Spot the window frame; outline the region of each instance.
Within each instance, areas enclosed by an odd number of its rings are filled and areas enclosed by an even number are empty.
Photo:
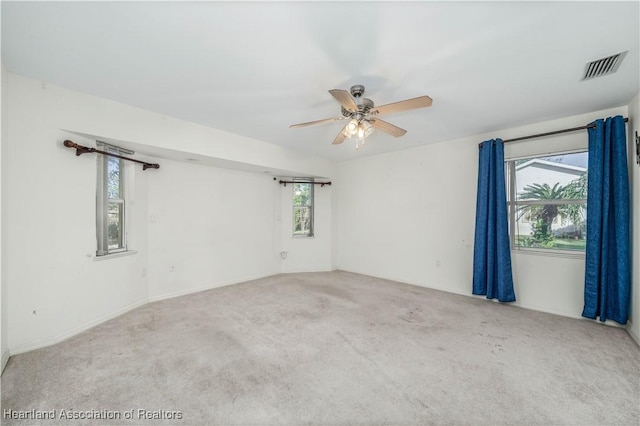
[[[314,216],[315,197],[314,190],[315,184],[313,178],[294,178],[292,186],[292,238],[314,238]],[[309,230],[305,233],[296,233],[295,229],[296,225],[296,210],[306,209],[309,213]],[[309,204],[304,206],[300,205],[296,205],[295,199],[296,193],[296,186],[301,184],[309,185]]]
[[[511,251],[520,253],[573,258],[584,258],[586,250],[572,250],[551,248],[535,247],[525,247],[516,245],[516,239],[517,207],[520,205],[543,205],[556,204],[560,205],[577,204],[583,204],[587,205],[589,199],[535,200],[517,200],[517,195],[516,188],[517,182],[515,178],[516,174],[516,161],[526,159],[531,159],[572,154],[588,153],[588,147],[576,149],[550,152],[505,158],[504,162],[505,170],[505,181],[507,197],[508,221],[509,240],[511,247]]]
[[[96,233],[97,243],[96,256],[101,257],[128,252],[127,241],[127,222],[126,179],[125,162],[123,159],[98,153],[97,156],[97,179],[96,202]],[[109,237],[108,233],[109,219],[109,206],[114,203],[119,205],[121,225],[120,230],[120,245],[116,248],[109,248]],[[110,158],[118,160],[118,174],[119,198],[110,198],[108,190],[108,179],[109,167],[108,163]],[[124,153],[120,148],[97,140],[96,145],[102,150],[120,155]]]

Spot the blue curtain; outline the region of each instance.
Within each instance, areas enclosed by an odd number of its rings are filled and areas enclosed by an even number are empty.
[[[479,167],[474,250],[473,283],[473,295],[486,295],[487,299],[497,299],[501,302],[510,302],[515,301],[511,264],[507,206],[505,184],[504,161],[504,145],[501,139],[484,141],[479,147]]]
[[[588,129],[589,143],[587,229],[584,304],[583,316],[592,319],[598,318],[603,322],[610,319],[622,324],[627,323],[630,292],[630,248],[629,193],[626,146],[626,130],[622,115],[611,118],[596,120],[593,128]]]

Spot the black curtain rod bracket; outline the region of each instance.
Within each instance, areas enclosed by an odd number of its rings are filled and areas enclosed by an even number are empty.
[[[331,185],[331,182],[325,182],[307,181],[297,180],[293,181],[279,180],[279,184],[283,184],[285,188],[288,182],[289,183],[308,183],[312,184],[319,185],[323,188],[326,185]]]
[[[576,131],[589,129],[595,127],[596,126],[593,124],[571,128],[554,131],[526,136],[503,140],[503,143],[507,143],[542,137],[571,132]],[[624,118],[624,122],[628,122],[628,118]],[[481,143],[477,145],[481,146]]]
[[[76,148],[76,157],[86,153],[99,153],[105,155],[122,159],[129,161],[135,162],[143,165],[143,170],[152,169],[158,169],[160,168],[159,164],[155,163],[149,163],[116,154],[96,149],[97,148],[83,146],[76,143],[70,140],[65,140],[63,143],[64,146],[68,148]]]

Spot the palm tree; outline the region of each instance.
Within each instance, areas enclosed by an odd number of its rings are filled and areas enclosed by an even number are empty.
[[[524,187],[524,191],[519,194],[519,200],[553,200],[566,199],[565,191],[566,187],[557,183],[551,188],[547,183],[541,184],[535,183]],[[531,217],[542,218],[545,222],[550,224],[558,215],[564,216],[562,205],[554,204],[537,204],[535,205],[522,205],[518,207],[518,220],[526,214]]]
[[[569,183],[564,190],[564,199],[587,199],[587,188],[588,176],[587,172],[583,172],[580,176]],[[576,226],[583,222],[585,209],[583,204],[572,204],[566,206],[568,217]]]
[[[523,191],[518,195],[521,201],[530,200],[551,201],[551,203],[527,205],[520,205],[517,209],[517,220],[526,215],[532,220],[532,239],[534,243],[549,245],[554,239],[551,226],[556,217],[560,217],[563,223],[568,219],[575,227],[576,236],[581,237],[581,225],[584,221],[585,205],[581,203],[576,204],[554,203],[553,200],[585,200],[587,196],[587,172],[585,172],[565,186],[557,183],[552,187],[547,184],[533,184],[525,186]]]
[[[516,212],[518,221],[526,215],[532,220],[532,235],[534,242],[545,245],[551,243],[553,238],[551,225],[555,218],[559,216],[564,220],[570,215],[566,205],[550,203],[551,204],[530,204],[518,206]],[[547,183],[542,184],[535,183],[530,185],[525,186],[519,196],[519,200],[557,200],[566,199],[565,191],[566,187],[556,183],[552,188]]]

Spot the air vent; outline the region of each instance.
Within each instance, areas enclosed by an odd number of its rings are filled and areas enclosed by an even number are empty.
[[[626,51],[608,57],[589,62],[585,67],[584,75],[582,80],[586,80],[614,73],[616,72],[627,52]]]

